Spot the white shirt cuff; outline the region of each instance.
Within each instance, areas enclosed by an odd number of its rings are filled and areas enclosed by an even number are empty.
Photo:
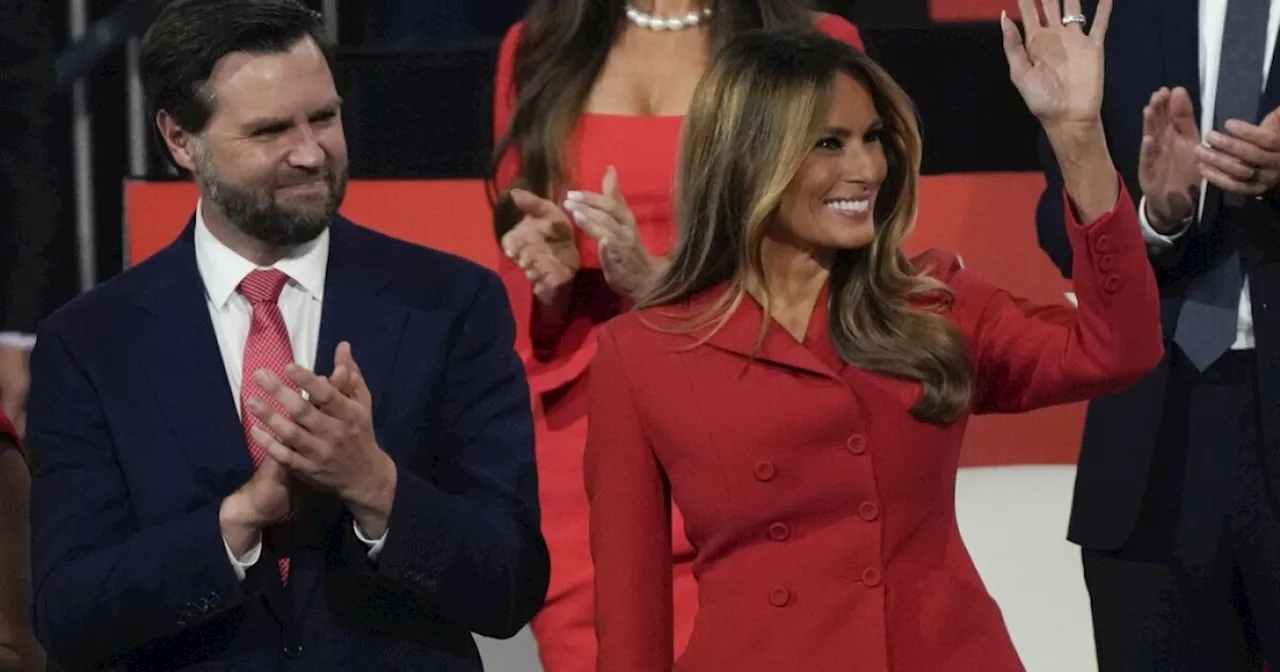
[[[258,562],[260,558],[262,550],[262,542],[260,536],[259,540],[241,557],[237,558],[233,552],[232,552],[224,537],[224,548],[236,574],[238,580],[242,581],[245,579],[248,569]]]
[[[29,350],[35,347],[36,340],[36,335],[17,332],[0,332],[0,347],[8,347]]]
[[[1185,234],[1194,218],[1189,218],[1185,220],[1181,229],[1168,235],[1157,232],[1151,225],[1146,213],[1146,197],[1142,196],[1138,205],[1138,216],[1142,234],[1145,241],[1149,248],[1156,250],[1165,250],[1171,248],[1179,237]]]
[[[385,545],[387,534],[386,529],[378,539],[374,540],[369,539],[361,530],[358,524],[353,521],[353,529],[357,538],[369,548],[367,556],[370,560],[376,560]]]

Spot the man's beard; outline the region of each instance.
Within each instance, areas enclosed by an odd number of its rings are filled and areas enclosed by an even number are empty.
[[[292,208],[283,206],[273,197],[279,185],[272,184],[258,187],[247,188],[221,180],[207,151],[199,151],[196,157],[200,167],[200,181],[204,187],[205,196],[237,229],[254,239],[274,247],[292,247],[312,241],[326,229],[344,199],[348,178],[346,165],[334,170],[327,164],[322,170],[322,177],[328,188],[328,200],[320,208]]]

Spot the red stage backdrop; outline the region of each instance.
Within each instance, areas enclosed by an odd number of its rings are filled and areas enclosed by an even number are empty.
[[[967,267],[1023,296],[1040,301],[1063,301],[1069,286],[1037,247],[1033,217],[1036,200],[1044,184],[1039,173],[972,174],[926,177],[923,181],[919,224],[908,245],[913,251],[934,247],[960,252]],[[413,181],[356,181],[351,183],[342,213],[355,221],[400,238],[464,256],[492,268],[500,254],[491,234],[491,220],[482,182],[435,180]],[[1028,463],[1074,463],[1078,455],[1084,406],[1074,405],[1015,416],[988,416],[973,419],[966,442],[964,460],[967,466]],[[127,249],[131,263],[138,263],[174,239],[188,221],[197,198],[192,184],[131,182],[126,185]],[[956,5],[983,2],[957,0]]]

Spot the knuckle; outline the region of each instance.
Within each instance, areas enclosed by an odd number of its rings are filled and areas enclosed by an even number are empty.
[[[296,425],[281,420],[274,429],[274,433],[278,441],[286,443],[296,442],[300,437],[300,431]]]

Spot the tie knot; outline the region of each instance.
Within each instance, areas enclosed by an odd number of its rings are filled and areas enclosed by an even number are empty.
[[[288,280],[288,276],[279,270],[271,269],[256,270],[247,275],[240,284],[239,291],[251,304],[276,303],[282,290]]]

